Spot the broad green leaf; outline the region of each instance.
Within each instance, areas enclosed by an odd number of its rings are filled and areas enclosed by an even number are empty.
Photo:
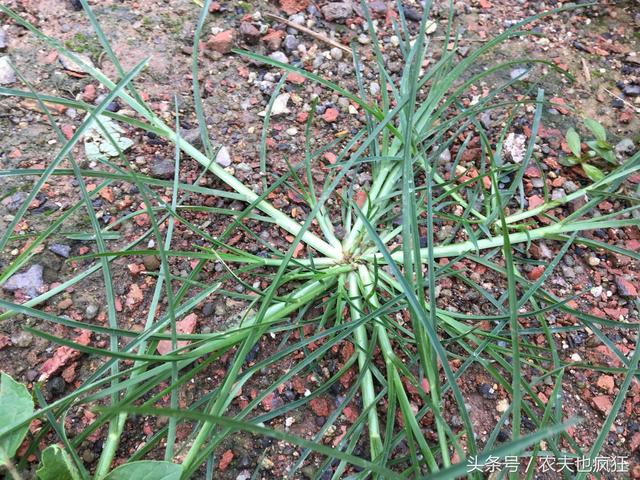
[[[180,480],[183,468],[179,465],[164,461],[136,461],[119,466],[108,474],[104,480]]]
[[[570,128],[567,132],[566,136],[566,140],[569,147],[571,151],[575,157],[581,157],[580,137],[574,129]]]
[[[605,142],[607,137],[606,135],[606,131],[602,125],[595,120],[589,118],[585,118],[584,123],[587,128],[593,133],[597,140]]]
[[[11,433],[5,434],[5,432],[27,419],[32,415],[34,408],[32,397],[26,387],[12,379],[9,375],[2,373],[0,376],[0,465],[6,464],[8,460],[13,457],[22,442],[28,431],[28,424],[19,429]]]
[[[59,445],[51,445],[42,452],[41,465],[37,472],[38,479],[43,480],[79,480],[80,477],[68,454]]]
[[[570,167],[575,165],[579,163],[579,159],[576,157],[572,155],[568,156],[559,158],[558,161],[561,165]]]
[[[582,167],[585,173],[592,181],[596,182],[604,178],[604,173],[598,168],[592,165],[583,162]]]
[[[593,151],[595,155],[603,159],[612,164],[617,164],[614,152],[611,148],[603,148],[598,141],[591,141],[587,142],[589,146]]]

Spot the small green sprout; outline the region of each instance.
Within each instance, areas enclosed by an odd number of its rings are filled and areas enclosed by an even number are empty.
[[[592,119],[585,118],[584,123],[585,127],[593,134],[595,138],[585,142],[589,149],[586,154],[582,154],[581,139],[578,133],[572,127],[567,131],[566,138],[567,143],[572,155],[560,159],[558,162],[565,166],[569,166],[580,165],[587,176],[594,182],[602,179],[605,175],[603,171],[590,162],[597,158],[602,159],[611,164],[617,165],[615,156],[612,145],[607,140],[606,130],[600,123]]]

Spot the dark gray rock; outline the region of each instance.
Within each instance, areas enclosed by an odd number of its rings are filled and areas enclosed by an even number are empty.
[[[617,155],[623,157],[631,155],[635,150],[635,145],[633,141],[629,138],[625,138],[618,142],[615,146],[615,151]]]
[[[350,3],[340,2],[331,2],[326,5],[321,9],[323,15],[326,20],[332,22],[347,19],[351,15],[352,11],[352,7]]]
[[[11,343],[15,346],[21,348],[25,348],[30,346],[33,340],[33,335],[25,331],[21,331],[11,336]]]
[[[28,270],[22,273],[17,273],[10,277],[2,286],[5,291],[14,292],[19,290],[23,291],[32,298],[38,295],[39,291],[44,286],[43,275],[43,269],[42,265],[36,264],[31,266]]]
[[[386,3],[382,1],[373,1],[368,4],[368,7],[370,11],[376,14],[383,15],[387,13],[388,8]]]
[[[283,44],[285,51],[289,53],[297,49],[299,45],[299,42],[297,38],[293,35],[287,35],[284,40]]]
[[[415,22],[420,22],[422,19],[422,13],[415,8],[413,7],[408,6],[404,6],[404,12],[406,19]]]
[[[215,303],[211,302],[206,302],[208,303],[205,303],[202,309],[202,312],[204,316],[208,317],[212,315],[214,313],[215,309]]]
[[[175,164],[173,160],[165,159],[155,159],[152,164],[151,169],[151,173],[153,177],[161,179],[172,179],[174,175]]]
[[[71,248],[69,245],[59,244],[53,244],[49,246],[49,250],[55,254],[65,258],[69,258]]]
[[[240,35],[247,43],[252,44],[256,44],[260,39],[260,32],[254,25],[249,22],[242,22],[239,27]]]
[[[64,380],[60,377],[52,377],[45,385],[45,389],[50,396],[54,397],[62,394],[65,390],[66,385]]]
[[[2,204],[6,207],[8,211],[12,213],[17,211],[22,205],[28,196],[26,192],[21,192],[21,191],[13,194],[2,201]]]
[[[624,87],[623,92],[626,96],[632,97],[636,97],[640,96],[640,85],[628,85]]]

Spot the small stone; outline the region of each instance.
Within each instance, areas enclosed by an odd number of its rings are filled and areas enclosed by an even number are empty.
[[[544,200],[541,196],[537,195],[533,195],[528,198],[528,210],[532,210],[543,204],[544,204]]]
[[[333,47],[332,49],[331,47],[330,54],[331,58],[337,61],[341,60],[343,57],[343,50],[337,47]]]
[[[44,286],[43,275],[43,269],[42,265],[36,264],[30,267],[26,272],[21,273],[17,273],[10,277],[2,286],[3,289],[7,291],[14,292],[18,290],[22,290],[32,298],[38,295],[39,291]]]
[[[283,44],[285,51],[289,52],[289,53],[294,51],[298,48],[299,44],[298,40],[295,36],[290,34],[285,37]]]
[[[541,265],[534,267],[527,275],[527,276],[531,281],[535,281],[539,279],[545,271],[545,267]]]
[[[417,10],[416,8],[407,6],[404,9],[404,13],[406,18],[411,21],[416,22],[420,22],[422,19],[422,13]]]
[[[73,301],[69,298],[61,300],[56,307],[61,311],[67,310],[69,308],[73,305]]]
[[[276,51],[269,55],[270,58],[277,61],[285,64],[289,63],[289,60],[286,54],[281,51]]]
[[[337,109],[333,108],[329,108],[323,113],[322,117],[326,122],[331,123],[335,122],[337,119],[339,115],[339,111]]]
[[[640,85],[626,85],[628,86],[624,87],[623,92],[626,96],[632,97],[636,97],[640,96]]]
[[[581,356],[577,353],[573,353],[570,358],[574,362],[581,362],[582,360]]]
[[[234,458],[234,454],[232,450],[228,449],[223,453],[219,463],[218,466],[218,470],[223,471],[225,471],[233,459]]]
[[[503,413],[508,409],[510,405],[508,399],[502,399],[498,401],[496,405],[496,409],[499,413]]]
[[[358,42],[363,45],[368,45],[371,41],[371,40],[368,34],[363,33],[358,36]]]
[[[55,254],[60,256],[64,258],[68,258],[70,254],[71,248],[69,245],[59,244],[53,244],[49,246],[49,250]]]
[[[57,396],[63,393],[66,387],[64,380],[60,377],[57,376],[50,379],[45,385],[45,390],[52,396]]]
[[[95,460],[95,454],[89,449],[85,449],[82,454],[83,461],[88,464],[89,464]]]
[[[222,146],[219,150],[216,156],[215,160],[217,164],[223,167],[227,167],[231,165],[231,159],[229,151],[226,146]]]
[[[576,275],[575,270],[571,267],[564,265],[561,267],[564,278],[569,279],[574,279]]]
[[[263,457],[260,463],[261,467],[265,469],[266,470],[272,470],[275,466],[274,462],[270,459],[266,457]]]
[[[142,259],[143,263],[145,267],[146,271],[155,271],[159,270],[161,262],[160,261],[158,257],[154,255],[145,255]]]
[[[287,129],[286,132],[288,135],[293,137],[297,135],[298,133],[298,129],[294,127],[290,127],[292,128]]]
[[[2,200],[2,204],[6,207],[8,211],[12,213],[17,211],[22,205],[26,199],[28,195],[26,192],[19,191],[8,197]]]
[[[156,158],[153,162],[151,168],[151,174],[154,178],[165,179],[172,179],[174,175],[175,165],[173,160],[165,159],[158,159]]]
[[[579,190],[580,186],[575,183],[572,181],[568,180],[563,183],[563,189],[569,194]]]
[[[552,200],[555,201],[561,200],[562,198],[566,197],[566,193],[564,189],[560,188],[552,190]]]
[[[255,44],[259,41],[260,37],[260,32],[254,25],[249,22],[241,22],[239,29],[240,35],[247,43],[251,44]]]
[[[614,146],[616,154],[620,157],[625,157],[633,154],[635,149],[635,145],[633,141],[629,138],[624,138]]]
[[[477,390],[483,398],[488,399],[495,399],[496,397],[495,393],[491,385],[490,385],[486,383],[482,383],[477,386]]]
[[[331,2],[324,6],[321,10],[323,15],[326,20],[332,22],[346,19],[350,16],[352,12],[352,8],[349,3],[339,2]]]
[[[596,385],[601,389],[605,391],[611,395],[614,391],[615,385],[614,378],[609,375],[601,375],[598,379]]]
[[[85,67],[76,62],[69,57],[62,54],[60,54],[59,59],[64,69],[74,72],[79,73],[88,73],[88,68],[86,67],[94,68],[95,66],[93,62],[89,56],[75,52],[71,53],[81,62],[88,66]]]
[[[306,78],[302,75],[296,72],[290,72],[287,76],[287,81],[296,85],[300,85],[304,83],[305,79]]]
[[[213,50],[219,53],[224,54],[229,53],[233,47],[234,41],[234,34],[233,30],[226,30],[210,37],[207,43],[208,47]]]
[[[598,409],[602,414],[608,415],[612,408],[612,404],[610,398],[605,395],[600,395],[602,396],[597,396],[592,399],[592,401],[596,409]]]
[[[590,292],[593,297],[597,299],[601,297],[603,291],[603,287],[601,286],[597,286],[592,288],[591,288]]]
[[[286,14],[291,15],[304,10],[309,6],[309,0],[280,0],[280,7]]]
[[[209,317],[210,316],[214,313],[216,306],[216,304],[212,302],[208,302],[206,303],[205,303],[202,309],[202,313],[205,317]]]
[[[510,75],[511,79],[515,79],[524,80],[529,76],[529,69],[522,67],[518,68],[514,68],[516,69],[511,70]]]
[[[636,53],[631,53],[625,58],[625,62],[630,63],[636,64],[640,65],[640,55],[634,54]]]
[[[629,297],[637,297],[638,295],[637,289],[635,285],[621,276],[616,276],[615,281],[618,291],[622,296]]]
[[[21,331],[11,336],[11,343],[15,346],[21,348],[25,348],[31,345],[33,339],[33,335],[25,331]]]
[[[587,259],[587,262],[590,266],[595,267],[599,265],[601,261],[600,260],[598,257],[593,256],[589,256]]]
[[[85,87],[82,94],[82,98],[85,102],[92,103],[96,100],[97,96],[97,91],[95,85],[91,84],[89,84],[85,86]]]
[[[262,40],[267,46],[270,50],[274,51],[279,49],[282,43],[283,39],[283,33],[285,32],[279,31],[274,30],[264,36]]]
[[[291,113],[287,106],[290,97],[290,93],[285,93],[277,96],[273,104],[270,114],[274,116]],[[266,110],[258,114],[261,116],[266,116]]]
[[[324,398],[320,397],[319,398],[315,398],[310,401],[310,407],[313,412],[318,416],[323,417],[327,417],[330,413],[330,408],[328,400]]]
[[[447,164],[451,161],[451,153],[449,149],[447,148],[445,148],[439,156],[439,160],[444,163]]]
[[[6,85],[14,83],[16,80],[16,75],[14,70],[9,61],[9,57],[5,56],[0,58],[0,85]]]
[[[99,311],[99,306],[98,306],[94,304],[90,304],[86,306],[84,317],[85,319],[90,320],[94,319],[97,315]]]

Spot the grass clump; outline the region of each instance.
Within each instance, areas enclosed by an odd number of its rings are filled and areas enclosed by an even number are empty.
[[[591,330],[605,345],[612,346],[601,328],[635,329],[635,325],[599,318],[577,310],[543,286],[571,245],[611,250],[637,259],[639,254],[583,237],[585,231],[638,224],[630,215],[636,206],[608,215],[592,215],[600,201],[617,196],[622,180],[640,168],[640,154],[595,181],[566,196],[529,208],[520,194],[525,170],[535,162],[533,154],[546,96],[539,88],[532,97],[508,103],[501,97],[519,78],[500,84],[469,106],[462,101],[469,88],[516,64],[536,64],[521,58],[471,73],[479,58],[505,40],[528,34],[524,27],[541,16],[523,21],[459,60],[450,15],[443,46],[438,61],[423,68],[425,55],[433,46],[426,35],[430,8],[425,8],[418,32],[410,32],[401,9],[397,29],[406,67],[397,83],[387,71],[364,3],[377,61],[381,100],[368,97],[359,76],[359,94],[309,72],[245,50],[236,53],[287,72],[297,73],[350,100],[366,113],[366,125],[355,134],[332,144],[341,151],[323,183],[317,184],[311,171],[324,149],[313,150],[309,141],[313,116],[309,116],[305,154],[280,178],[266,170],[266,132],[260,145],[266,187],[258,194],[213,161],[217,150],[209,141],[198,81],[198,44],[210,3],[204,1],[195,36],[192,63],[195,110],[201,127],[202,151],[182,139],[177,105],[174,125],[165,124],[142,100],[133,83],[146,61],[125,73],[85,0],[81,0],[106,56],[120,73],[118,83],[86,64],[87,72],[111,92],[98,106],[23,90],[1,88],[0,94],[35,99],[46,112],[46,101],[86,111],[87,117],[68,142],[57,129],[63,147],[43,171],[5,170],[2,176],[35,175],[35,185],[0,240],[3,249],[18,242],[13,230],[42,186],[53,174],[76,179],[82,201],[56,217],[0,274],[0,283],[28,264],[40,245],[62,228],[72,212],[85,212],[92,228],[83,239],[96,243],[94,253],[82,258],[94,262],[50,291],[20,304],[0,299],[3,321],[20,313],[54,324],[87,330],[110,340],[105,348],[84,345],[29,327],[26,331],[104,360],[73,392],[48,404],[35,386],[36,409],[0,435],[15,434],[36,418],[43,423],[18,463],[6,460],[15,476],[44,438],[54,438],[65,447],[42,455],[44,468],[66,468],[72,478],[190,478],[202,472],[211,479],[223,442],[240,431],[297,444],[303,454],[289,472],[293,477],[312,453],[319,458],[317,476],[328,472],[334,478],[453,478],[466,474],[470,457],[478,462],[503,455],[561,455],[564,441],[579,455],[596,458],[637,369],[640,349],[630,359],[612,347],[627,373],[618,397],[591,450],[583,451],[565,430],[576,421],[562,416],[562,376],[568,365],[561,359],[545,314],[555,311],[574,316],[577,322],[561,331]],[[175,146],[175,179],[163,182],[137,173],[113,139],[118,158],[101,160],[100,169],[82,170],[72,154],[83,133],[100,123],[105,116],[164,138]],[[116,308],[112,272],[114,259],[151,254],[161,259],[142,331],[124,329]],[[91,199],[114,181],[131,183],[140,191],[143,207],[117,224],[145,214],[149,220],[148,231],[119,249],[108,248],[114,224],[102,227],[95,214]],[[510,395],[510,401],[485,445],[478,442],[460,384],[463,374],[479,368]],[[80,322],[37,309],[39,305],[100,271],[105,290],[107,326]],[[333,387],[351,369],[358,372],[334,411],[311,440],[266,425],[312,403]],[[180,335],[176,324],[209,298],[238,297],[249,305],[238,324],[224,331]],[[265,412],[256,408],[283,384],[316,369],[325,357],[348,344],[354,349],[334,371],[320,377],[312,392]],[[447,278],[463,282],[491,307],[491,313],[469,315],[438,306],[438,284]],[[113,468],[123,433],[136,416],[169,418],[121,467]],[[526,246],[541,239],[561,242],[560,253],[534,282],[523,275]],[[509,162],[502,146],[517,113],[526,108],[532,109],[531,132],[520,163]],[[227,360],[225,375],[208,392],[180,407],[181,393],[221,359]],[[214,175],[223,187],[219,190],[181,183],[178,172],[186,156],[202,164],[202,175]],[[337,444],[328,447],[322,438],[352,399],[360,406],[357,416]],[[299,221],[268,202],[271,193],[289,189],[306,202],[306,211]],[[91,474],[77,454],[78,446],[104,427],[106,431],[99,460]],[[84,431],[69,439],[63,421],[68,412],[82,406],[94,408],[97,415]],[[248,221],[276,227],[293,238],[287,251],[276,250],[248,227]],[[458,167],[472,134],[480,138],[480,168],[477,175],[463,179]],[[192,210],[225,215],[230,219],[223,233],[214,237],[190,218]],[[233,403],[235,395],[269,367],[279,372],[241,408]],[[489,138],[478,119],[481,113],[498,107],[508,111],[498,139]],[[243,202],[243,210],[188,206],[192,194],[210,195]],[[496,296],[470,276],[470,265],[480,265],[506,285],[504,293]],[[6,7],[2,11],[47,44],[82,64],[65,46],[43,34]],[[233,246],[229,240],[238,230],[260,244],[269,254],[263,257]],[[269,357],[248,363],[251,352],[265,337],[282,339]],[[176,226],[202,241],[190,251],[175,249]],[[199,276],[212,261],[225,269],[215,284],[202,283]],[[536,396],[535,385],[550,377],[556,394],[545,404]],[[354,192],[354,174],[367,170],[373,179],[364,196]],[[563,218],[554,216],[554,209],[584,197],[584,204]],[[186,277],[171,270],[175,258],[196,261]],[[105,110],[116,97],[135,114],[128,116]],[[445,164],[442,154],[466,136],[455,158]],[[161,356],[155,351],[160,341],[171,342],[171,352]],[[177,440],[178,426],[191,426],[186,439]],[[236,281],[250,292],[242,295],[227,287]],[[505,429],[511,439],[496,447],[496,437]],[[542,348],[529,340],[535,334],[548,341]],[[172,189],[170,201],[159,194],[157,187]],[[245,279],[258,277],[266,288],[254,287]],[[92,191],[86,187],[88,177],[100,182]],[[307,257],[297,257],[300,244],[305,246]],[[460,417],[460,425],[451,426],[451,414]],[[287,358],[289,370],[278,367]],[[539,450],[543,439],[549,450]],[[500,183],[507,174],[511,184]],[[543,227],[533,220],[545,218]]]

